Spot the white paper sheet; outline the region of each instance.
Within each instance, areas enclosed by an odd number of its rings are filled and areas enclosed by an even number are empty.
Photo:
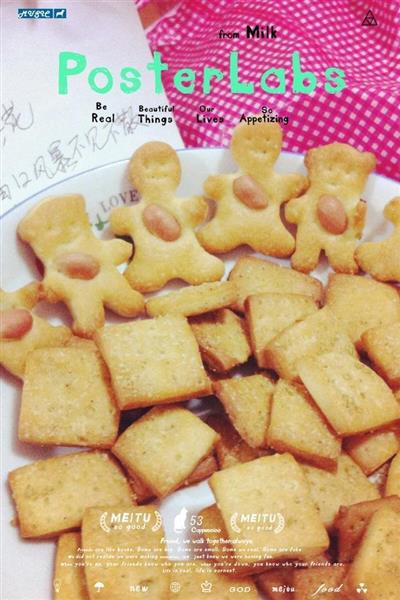
[[[54,2],[50,0],[22,1],[14,0],[2,3],[2,84],[0,145],[2,152],[2,165],[0,196],[0,212],[3,213],[26,198],[67,177],[110,162],[128,158],[136,147],[151,139],[164,140],[179,149],[183,144],[175,123],[163,126],[138,124],[138,105],[155,106],[169,104],[164,94],[155,94],[152,73],[145,68],[152,58],[133,0],[74,1],[64,0]],[[76,52],[87,56],[87,68],[85,72],[70,79],[69,95],[58,95],[58,65],[59,53],[64,51]],[[108,67],[114,77],[114,87],[106,94],[98,94],[89,87],[87,76],[90,70],[102,66]],[[135,67],[142,75],[142,88],[134,94],[124,94],[119,87],[119,72],[125,66]],[[67,9],[66,19],[18,19],[17,9],[22,7]],[[107,105],[104,116],[115,113],[117,122],[98,124],[90,122],[97,101]]]

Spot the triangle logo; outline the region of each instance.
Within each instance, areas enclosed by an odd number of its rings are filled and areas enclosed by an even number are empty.
[[[366,14],[362,23],[363,26],[377,26],[378,24],[371,10],[368,10],[367,14]]]

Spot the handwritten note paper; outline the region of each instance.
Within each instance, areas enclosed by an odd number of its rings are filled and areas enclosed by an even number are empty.
[[[129,157],[137,146],[152,139],[163,140],[178,148],[183,146],[175,122],[162,125],[139,123],[139,105],[150,107],[169,104],[164,94],[155,94],[153,80],[145,65],[152,59],[133,1],[74,2],[69,0],[59,3],[67,11],[65,19],[18,19],[17,8],[33,4],[12,1],[4,3],[2,10],[3,28],[3,87],[0,132],[0,146],[2,150],[2,167],[0,189],[0,212],[3,213],[19,202],[60,180],[94,167]],[[116,84],[108,94],[101,95],[90,89],[87,80],[88,71],[96,67],[106,67],[115,75],[125,66],[133,66],[142,73],[142,85],[140,90],[132,94],[123,94]],[[78,52],[87,56],[88,70],[71,81],[68,95],[58,95],[58,54],[64,51]],[[114,122],[93,123],[91,119],[99,100],[108,107],[103,116],[114,114]],[[40,2],[41,7],[53,7],[52,2]]]

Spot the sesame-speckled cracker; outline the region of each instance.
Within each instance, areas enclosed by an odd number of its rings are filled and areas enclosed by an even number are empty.
[[[79,346],[73,346],[58,348],[44,348],[33,351],[27,359],[19,420],[18,436],[21,441],[45,445],[84,446],[95,448],[110,448],[116,439],[119,423],[119,415],[107,370],[93,341],[83,339]]]
[[[210,283],[206,283],[196,286],[185,287],[176,292],[172,292],[168,294],[151,298],[146,303],[146,310],[148,315],[153,317],[168,314],[179,314],[185,316],[193,316],[205,313],[234,304],[237,300],[237,292],[235,284],[231,282],[214,282]]]
[[[279,124],[259,123],[254,125],[238,124],[233,131],[231,145],[231,152],[240,169],[236,173],[214,175],[207,178],[204,185],[205,196],[216,202],[216,211],[211,221],[202,228],[198,235],[200,241],[207,250],[214,253],[221,253],[229,251],[243,244],[247,244],[254,250],[268,255],[284,257],[290,255],[295,248],[294,238],[285,227],[280,217],[280,208],[283,203],[303,192],[307,186],[307,178],[298,173],[282,174],[275,171],[274,166],[281,152],[283,134]]]
[[[339,511],[335,519],[333,527],[338,541],[338,560],[341,562],[352,562],[356,553],[365,530],[373,514],[380,508],[385,506],[389,506],[400,513],[400,499],[396,496],[390,496],[390,497],[356,503],[348,506],[341,506]]]
[[[2,333],[0,341],[0,362],[6,369],[19,378],[23,378],[27,356],[33,349],[44,347],[61,346],[67,342],[73,333],[65,326],[54,326],[31,311],[40,299],[40,284],[35,282],[27,285],[13,292],[7,292],[0,289],[0,318],[3,323],[6,312],[6,319],[15,309],[22,309],[26,317],[31,318],[31,326],[24,334],[16,338],[8,338]]]
[[[361,269],[376,279],[383,281],[389,281],[400,282],[400,197],[395,197],[385,206],[384,215],[394,226],[394,230],[390,236],[386,240],[373,242],[366,242],[361,244],[356,250],[355,257],[357,262]]]
[[[300,384],[292,384],[282,379],[277,382],[274,392],[272,402],[271,418],[267,433],[267,444],[279,452],[289,452],[299,459],[329,470],[335,469],[341,449],[341,442],[330,430],[322,417],[315,407],[306,390]]]
[[[163,544],[164,533],[161,516],[156,507],[151,505],[138,507],[120,503],[112,506],[106,505],[85,510],[82,526],[82,547],[92,549],[93,559],[84,567],[90,600],[97,600],[102,597],[108,600],[126,600],[131,597],[152,600],[170,600],[169,590],[170,576],[164,567],[168,561],[165,544]],[[99,589],[98,582],[103,585]],[[112,560],[106,557],[112,555]]]
[[[208,209],[206,201],[198,196],[179,198],[175,194],[181,178],[181,169],[177,152],[167,144],[160,142],[149,142],[140,147],[132,156],[129,166],[130,181],[140,194],[141,200],[134,206],[117,208],[111,212],[110,222],[113,232],[118,235],[129,235],[134,239],[135,250],[133,258],[125,272],[125,277],[134,288],[144,292],[160,289],[170,280],[177,278],[194,285],[209,281],[218,281],[224,275],[224,262],[204,250],[196,239],[195,228],[206,219]]]
[[[123,324],[107,326],[98,332],[96,340],[110,372],[119,407],[123,410],[131,408],[147,406],[174,401],[181,401],[200,396],[208,395],[211,391],[211,384],[205,372],[196,340],[186,319],[177,315],[168,315],[160,317]]]
[[[400,450],[400,431],[377,431],[379,432],[368,433],[350,437],[345,440],[344,447],[346,451],[360,467],[367,476],[372,473],[389,460]]]
[[[330,264],[335,271],[347,273],[356,273],[359,269],[354,257],[355,248],[364,228],[366,205],[360,200],[368,175],[374,169],[376,161],[373,154],[359,151],[347,144],[334,143],[309,150],[305,156],[305,164],[309,171],[310,187],[303,196],[291,200],[285,207],[285,216],[288,221],[297,225],[296,249],[291,259],[294,268],[304,272],[310,272],[317,266],[321,251],[324,250]],[[319,218],[319,210],[321,199],[330,198],[324,212],[328,215],[329,221],[333,219],[332,210],[342,215],[342,227],[337,230],[331,228],[327,229],[326,224]],[[332,208],[332,201],[337,205]]]
[[[30,245],[45,267],[45,274],[41,285],[46,299],[50,302],[64,302],[73,316],[73,332],[85,337],[91,337],[97,329],[104,324],[104,306],[125,317],[137,315],[144,311],[144,298],[130,286],[118,270],[117,266],[127,261],[131,254],[132,246],[128,242],[116,239],[104,241],[96,238],[92,231],[88,216],[85,209],[85,201],[81,195],[71,194],[46,198],[32,208],[18,225],[18,236]]]
[[[400,388],[400,320],[397,322],[370,329],[364,332],[361,338],[361,345],[363,349],[367,354],[374,368],[387,382],[393,389]]]
[[[133,503],[132,493],[125,475],[108,453],[96,451],[69,454],[38,461],[16,469],[9,473],[9,483],[16,506],[21,536],[28,538],[41,538],[52,537],[80,527],[85,508],[102,504]]]
[[[222,514],[229,538],[237,541],[234,545],[236,558],[239,564],[246,564],[263,561],[269,558],[296,558],[309,557],[313,554],[318,555],[328,547],[329,539],[320,517],[311,497],[305,477],[301,467],[290,454],[267,456],[217,472],[210,479],[210,485]],[[264,527],[260,522],[258,527],[251,522],[246,522],[246,515],[266,515],[270,515],[275,520],[271,523],[264,522]]]
[[[321,411],[339,436],[348,436],[390,426],[400,420],[400,407],[388,385],[374,371],[364,364],[351,356],[336,351],[300,360],[298,366],[301,379]]]
[[[269,367],[264,358],[264,351],[268,344],[280,333],[285,329],[298,321],[300,321],[318,310],[317,303],[309,296],[294,294],[270,293],[258,294],[248,297],[245,303],[245,313],[249,331],[252,348],[259,367]]]
[[[346,454],[342,453],[338,460],[336,472],[332,472],[309,465],[302,464],[302,467],[309,486],[311,496],[315,504],[318,508],[320,515],[325,527],[331,528],[340,506],[347,506],[358,502],[377,499],[380,495],[374,484],[370,482],[355,462]]]
[[[130,426],[118,439],[112,451],[127,468],[132,471],[159,497],[165,496],[177,488],[188,478],[199,463],[211,452],[219,437],[216,432],[199,418],[188,410],[177,406],[155,407]]]
[[[261,456],[262,451],[251,447],[241,437],[228,418],[225,414],[213,414],[208,417],[206,422],[221,436],[216,445],[216,453],[218,464],[220,469],[224,469],[241,463],[250,461]]]
[[[276,370],[280,377],[290,380],[299,380],[298,362],[306,357],[318,356],[324,352],[335,351],[356,358],[357,354],[349,337],[339,321],[327,306],[310,315],[303,320],[291,325],[275,337],[266,346],[263,353],[263,365]]]
[[[371,600],[397,600],[399,596],[400,566],[400,513],[389,507],[382,507],[373,515],[365,532],[359,549],[350,568],[345,581],[345,590],[351,600],[355,600],[362,595]],[[363,594],[363,587],[368,591]]]
[[[82,561],[79,557],[79,549],[82,548],[80,532],[73,532],[63,534],[58,538],[54,572],[53,585],[55,594],[54,597],[57,600],[89,600],[84,569]]]
[[[268,378],[260,374],[248,376],[221,380],[214,383],[214,389],[215,393],[223,405],[232,423],[242,438],[246,441],[248,445],[254,448],[266,446],[266,434],[270,419],[271,404],[274,385]]]
[[[236,284],[238,291],[239,299],[234,308],[244,313],[244,305],[246,298],[252,295],[262,293],[266,293],[299,294],[309,296],[317,303],[321,302],[323,293],[323,287],[321,282],[317,279],[310,276],[279,265],[267,260],[245,255],[240,257],[237,261],[229,275],[229,280]]]
[[[340,321],[357,347],[362,348],[361,335],[369,329],[387,324],[391,324],[400,321],[400,296],[398,290],[391,285],[378,282],[366,277],[341,274],[330,274],[326,291],[326,303]]]
[[[202,358],[207,367],[213,371],[223,373],[237,366],[246,362],[251,354],[251,350],[244,321],[229,309],[221,309],[189,320],[190,324],[199,346]]]

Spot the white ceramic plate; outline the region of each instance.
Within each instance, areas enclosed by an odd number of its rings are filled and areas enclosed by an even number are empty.
[[[2,461],[2,569],[2,600],[50,600],[52,596],[52,574],[55,545],[53,541],[21,541],[17,529],[9,524],[14,516],[14,508],[9,494],[6,478],[9,471],[35,460],[73,451],[73,449],[43,449],[18,442],[16,433],[21,389],[20,382],[3,372],[1,407],[2,439],[1,455]],[[50,187],[28,199],[4,215],[1,221],[2,243],[2,287],[7,290],[13,290],[39,277],[32,255],[28,249],[18,241],[16,234],[17,224],[30,208],[44,196],[69,193],[79,193],[85,196],[89,215],[96,234],[102,237],[109,237],[108,227],[103,222],[107,221],[110,210],[116,206],[135,201],[135,196],[130,192],[126,174],[127,161],[121,161],[91,170]],[[179,152],[182,165],[183,179],[178,191],[181,196],[201,193],[203,181],[210,174],[221,172],[230,172],[234,166],[227,151],[219,149],[196,149]],[[381,239],[389,234],[392,227],[383,220],[382,211],[385,203],[400,192],[400,184],[381,176],[371,175],[363,197],[368,201],[368,221],[363,239]],[[161,505],[167,537],[176,538],[172,528],[173,518],[184,505],[191,515],[214,502],[213,495],[205,482],[173,493]],[[283,152],[277,167],[282,171],[303,171],[303,156]],[[55,321],[69,323],[69,317],[61,306],[42,305],[35,310]],[[243,250],[226,255],[227,273],[231,268],[233,261]],[[328,268],[324,262],[315,274],[325,281]],[[207,409],[203,402],[191,404],[198,413]],[[179,549],[175,546],[170,549],[171,558],[180,558]],[[276,260],[282,264],[289,264],[288,260]]]

